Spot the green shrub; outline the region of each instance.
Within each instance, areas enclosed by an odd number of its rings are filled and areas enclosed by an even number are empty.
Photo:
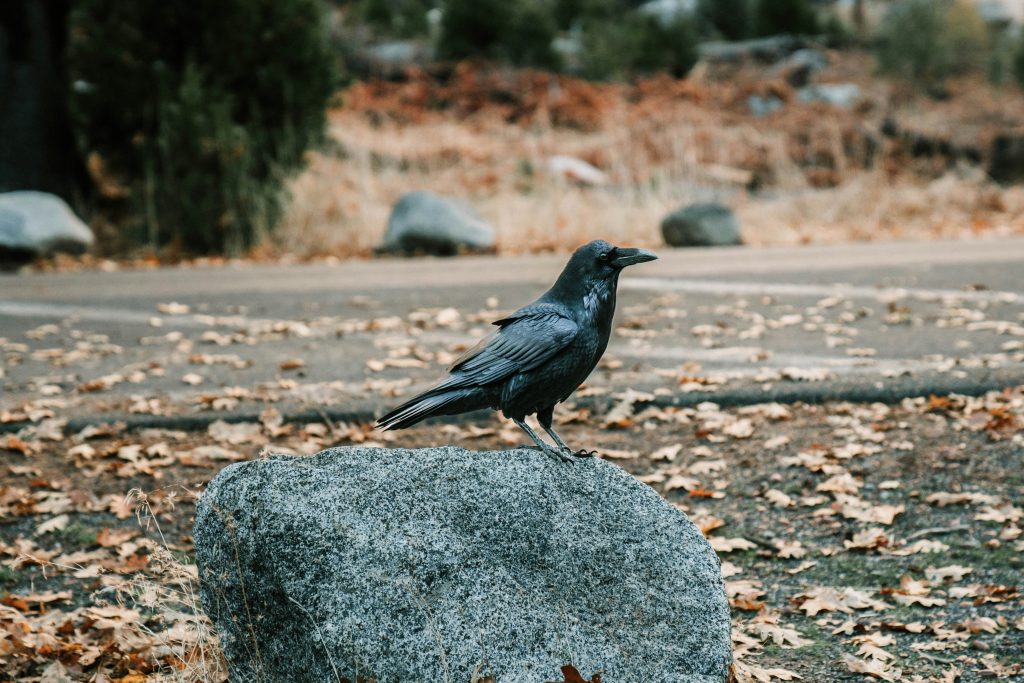
[[[1013,67],[1014,73],[1019,83],[1024,87],[1024,36],[1018,40],[1013,59]]]
[[[642,15],[627,24],[636,23],[635,34],[635,49],[631,57],[630,64],[635,71],[642,73],[649,73],[663,71],[677,77],[684,77],[695,64],[698,58],[697,48],[698,40],[697,23],[689,17],[680,17],[664,26],[655,18]]]
[[[940,86],[949,75],[979,68],[985,64],[988,47],[987,29],[974,8],[964,3],[947,0],[904,0],[891,6],[879,29],[876,41],[875,54],[882,71],[903,77],[931,88]]]
[[[697,61],[698,32],[696,22],[690,17],[680,17],[666,26],[653,17],[633,12],[614,22],[593,20],[583,26],[583,66],[586,77],[604,80],[624,78],[636,74],[666,72],[678,77],[685,76]]]
[[[359,20],[379,30],[388,37],[411,38],[427,35],[429,27],[427,13],[434,5],[428,0],[358,0],[354,7],[354,13]]]
[[[555,18],[546,0],[523,0],[519,2],[504,0],[447,0],[441,22],[441,34],[438,47],[438,56],[451,59],[461,59],[469,57],[485,57],[518,65],[556,69],[559,65],[559,58],[551,46],[556,34]]]
[[[583,24],[581,54],[582,73],[584,77],[597,80],[618,80],[626,78],[630,71],[627,56],[632,48],[630,32],[620,24],[592,19],[588,19]]]
[[[570,29],[575,21],[584,23],[600,19],[608,21],[618,21],[622,14],[633,9],[639,3],[628,0],[553,0],[552,11],[558,29]]]
[[[827,46],[834,48],[841,48],[851,45],[854,41],[855,36],[851,32],[835,14],[830,14],[826,18],[821,27],[822,34],[824,35]]]
[[[950,69],[952,73],[963,73],[981,70],[985,66],[990,51],[991,43],[988,28],[974,5],[965,0],[958,0],[948,4],[944,17],[944,37],[948,43],[951,55],[950,60]]]
[[[810,0],[757,0],[754,17],[754,28],[757,35],[764,36],[782,34],[798,34],[809,35],[819,33],[821,29],[815,10]]]
[[[1015,77],[1015,61],[1020,43],[1018,38],[1013,32],[1004,30],[995,30],[990,33],[989,52],[985,61],[985,70],[988,80],[993,84],[1002,85]]]
[[[78,146],[84,155],[101,159],[106,173],[125,189],[129,217],[125,236],[127,244],[147,244],[154,248],[169,247],[187,253],[237,253],[252,245],[277,220],[283,203],[283,180],[301,165],[305,151],[323,139],[326,105],[335,85],[334,63],[327,36],[322,0],[221,0],[207,4],[185,0],[77,0],[70,18],[69,62],[72,82],[78,82],[70,104]]]
[[[750,37],[752,30],[751,0],[700,0],[699,7],[700,18],[708,29],[708,33],[727,40],[740,40]]]

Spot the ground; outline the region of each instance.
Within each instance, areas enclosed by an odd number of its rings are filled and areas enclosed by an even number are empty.
[[[858,680],[866,673],[885,680],[976,680],[987,677],[1022,680],[1019,654],[1024,646],[1024,610],[1019,591],[1024,510],[1024,390],[1017,388],[979,398],[937,397],[908,400],[897,406],[832,403],[821,406],[764,404],[720,411],[713,403],[685,409],[649,408],[601,415],[567,409],[559,412],[563,435],[571,444],[593,447],[650,485],[699,524],[720,554],[734,613],[738,676],[757,679]],[[8,479],[0,492],[0,510],[4,527],[0,653],[9,680],[155,680],[161,671],[172,680],[219,680],[215,645],[197,608],[190,531],[196,495],[225,462],[280,451],[309,453],[328,445],[375,442],[402,447],[454,444],[473,449],[504,448],[524,441],[515,427],[497,420],[425,425],[400,433],[376,434],[368,425],[315,423],[299,428],[279,424],[270,410],[262,423],[212,424],[205,433],[110,428],[64,435],[58,422],[46,422],[28,442],[9,436],[0,455]]]
[[[753,680],[974,680],[983,677],[1023,680],[1018,655],[1024,645],[1024,605],[1019,596],[1024,502],[1024,311],[1019,272],[1022,240],[943,243],[674,251],[623,275],[613,341],[599,369],[557,414],[563,436],[572,445],[597,449],[690,515],[720,554],[733,607],[738,680]],[[29,274],[5,281],[0,306],[0,539],[0,681],[222,681],[215,639],[198,607],[190,530],[196,496],[224,464],[270,452],[309,453],[347,443],[416,447],[450,443],[480,450],[525,443],[517,428],[486,415],[383,434],[372,430],[371,417],[434,376],[503,313],[528,302],[554,280],[564,255],[487,258]]]

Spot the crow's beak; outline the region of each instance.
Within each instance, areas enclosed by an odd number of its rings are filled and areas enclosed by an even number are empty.
[[[612,262],[614,266],[621,268],[645,262],[656,260],[658,257],[653,253],[646,250],[634,248],[619,248],[615,250],[616,256]]]

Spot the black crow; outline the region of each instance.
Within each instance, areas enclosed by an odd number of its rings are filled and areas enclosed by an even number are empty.
[[[493,323],[499,328],[458,359],[449,369],[449,375],[427,391],[407,401],[379,419],[377,425],[384,430],[406,428],[428,417],[457,414],[487,408],[499,410],[523,429],[546,454],[565,461],[593,454],[583,451],[573,452],[552,429],[553,408],[572,394],[592,371],[605,351],[610,336],[619,275],[624,267],[657,259],[653,253],[641,249],[617,247],[598,239],[577,249],[553,286],[536,301]],[[558,448],[546,444],[525,422],[526,415],[534,414]]]

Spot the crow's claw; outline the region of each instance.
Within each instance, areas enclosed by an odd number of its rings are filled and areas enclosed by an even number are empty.
[[[572,464],[575,462],[574,458],[570,455],[558,449],[552,448],[543,449],[544,453],[557,460],[558,461]]]
[[[598,452],[596,450],[592,450],[580,449],[572,454],[577,458],[590,458],[598,455]]]

